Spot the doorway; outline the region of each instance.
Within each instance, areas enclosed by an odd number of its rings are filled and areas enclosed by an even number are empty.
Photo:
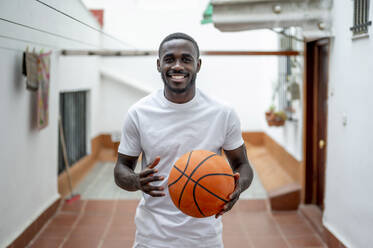
[[[305,160],[305,170],[306,174],[305,181],[305,204],[316,204],[322,211],[324,208],[325,177],[326,152],[327,144],[327,103],[328,81],[329,55],[330,42],[328,38],[306,43],[305,47],[306,51],[306,66],[305,105],[305,146],[304,150]]]

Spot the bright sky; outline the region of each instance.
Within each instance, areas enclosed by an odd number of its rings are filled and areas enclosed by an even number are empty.
[[[120,1],[116,0],[82,0],[88,8],[99,8],[104,9],[104,30],[109,33],[141,49],[157,49],[159,43],[165,36],[173,32],[184,32],[195,38],[202,50],[277,50],[277,45],[276,33],[266,30],[224,33],[215,28],[212,24],[201,25],[200,23],[203,17],[203,13],[209,1],[207,0],[124,0]]]

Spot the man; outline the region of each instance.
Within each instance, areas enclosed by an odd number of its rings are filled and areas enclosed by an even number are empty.
[[[159,90],[142,99],[131,107],[125,120],[115,172],[115,181],[118,186],[129,191],[141,190],[144,194],[137,208],[135,220],[137,228],[134,247],[139,248],[192,248],[205,247],[212,248],[223,247],[222,238],[222,225],[220,215],[230,210],[238,199],[241,192],[248,188],[253,178],[252,170],[247,159],[244,143],[242,139],[239,120],[232,108],[211,98],[196,88],[195,81],[201,66],[198,46],[194,39],[184,33],[175,33],[166,37],[160,44],[157,66],[164,83],[164,90]],[[222,147],[229,162],[235,173],[236,187],[234,192],[230,195],[230,200],[215,217],[201,218],[194,218],[184,214],[174,206],[168,194],[167,183],[168,174],[176,160],[182,155],[192,150],[208,150],[220,154]],[[134,172],[138,157],[142,152],[142,171],[138,174]]]

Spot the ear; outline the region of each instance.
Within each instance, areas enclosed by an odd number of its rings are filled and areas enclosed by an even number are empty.
[[[199,57],[197,64],[197,74],[200,70],[202,62],[200,58]]]
[[[158,58],[157,61],[157,68],[158,72],[161,72],[160,64],[160,60]]]

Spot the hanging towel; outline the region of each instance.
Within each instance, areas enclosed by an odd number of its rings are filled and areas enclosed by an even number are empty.
[[[42,53],[39,55],[37,55],[37,79],[38,83],[37,96],[37,128],[42,129],[48,125],[49,115],[49,110],[48,105],[49,99],[50,77],[50,60],[51,52],[46,53]]]
[[[35,53],[26,51],[24,54],[24,61],[26,69],[26,77],[27,75],[26,88],[29,90],[36,91],[38,88],[38,72],[37,74],[38,68],[38,55]]]

